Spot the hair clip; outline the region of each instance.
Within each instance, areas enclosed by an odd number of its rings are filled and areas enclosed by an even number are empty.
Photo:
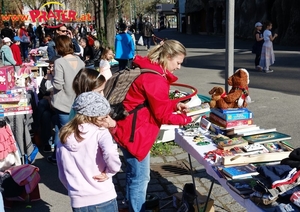
[[[99,71],[99,73],[96,79],[97,79],[102,75]]]

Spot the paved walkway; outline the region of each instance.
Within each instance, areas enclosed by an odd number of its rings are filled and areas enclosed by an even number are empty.
[[[189,166],[188,155],[181,147],[177,146],[172,149],[172,154],[169,156],[159,156],[151,158],[151,179],[148,188],[148,193],[155,194],[160,197],[160,212],[175,212],[176,208],[173,205],[172,196],[174,193],[181,192],[186,183],[192,183],[192,178],[189,173]],[[215,183],[212,192],[211,197],[214,201],[215,211],[222,212],[241,212],[246,210],[241,206],[230,196],[226,190],[217,183]],[[204,195],[208,194],[211,184],[211,177],[206,172],[203,166],[198,163],[195,159],[191,158],[193,167],[196,187],[199,192]],[[124,199],[125,189],[125,174],[123,171],[125,167],[123,165],[121,172],[116,175],[114,180],[118,194],[118,200],[120,208],[122,208],[122,200]],[[154,172],[158,170],[161,170],[159,175]],[[171,169],[174,171],[166,171]]]

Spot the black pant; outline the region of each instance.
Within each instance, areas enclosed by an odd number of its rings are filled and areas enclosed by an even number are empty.
[[[258,66],[260,62],[261,54],[256,54],[255,61],[255,66]]]
[[[131,68],[132,68],[132,59],[116,59],[119,63],[119,71],[122,70],[124,70],[126,67]]]

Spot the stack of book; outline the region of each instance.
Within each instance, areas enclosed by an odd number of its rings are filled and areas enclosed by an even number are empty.
[[[209,116],[210,121],[226,129],[231,129],[237,127],[244,126],[248,126],[253,124],[253,115],[251,111],[250,111],[246,108],[237,108],[223,109],[211,108],[211,112]]]
[[[0,118],[3,117],[13,115],[27,114],[31,114],[32,113],[32,109],[26,97],[26,88],[19,88],[15,87],[10,90],[7,90],[1,93],[0,94]]]

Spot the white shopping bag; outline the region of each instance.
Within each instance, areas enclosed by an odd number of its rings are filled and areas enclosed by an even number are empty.
[[[140,37],[137,43],[142,46],[144,46],[143,37],[144,36],[140,36]]]

